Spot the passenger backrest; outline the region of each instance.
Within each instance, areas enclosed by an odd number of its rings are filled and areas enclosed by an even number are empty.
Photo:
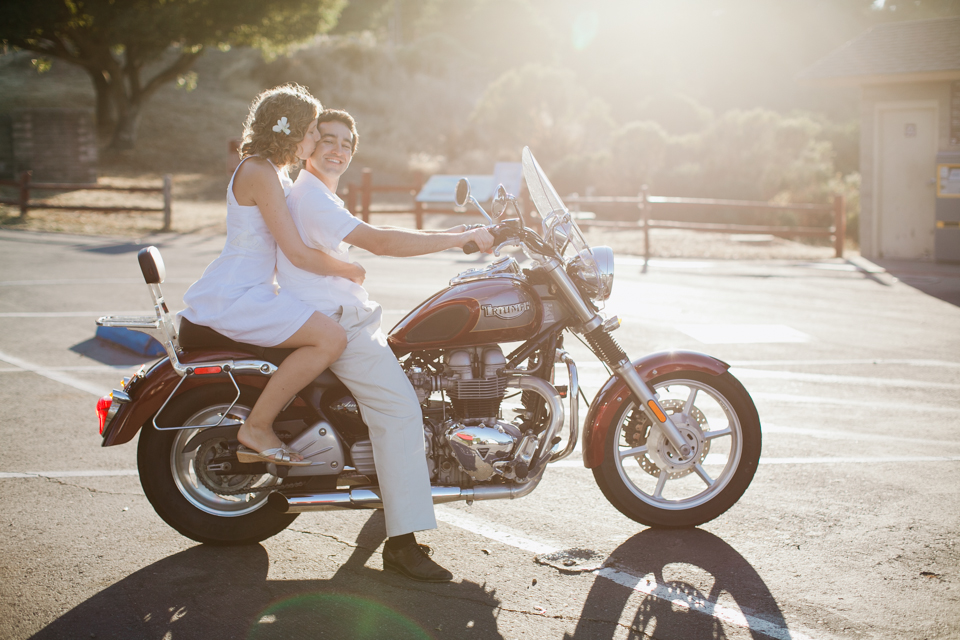
[[[143,249],[138,252],[138,260],[142,273],[147,284],[161,284],[165,279],[165,267],[162,258],[158,249],[152,245]]]

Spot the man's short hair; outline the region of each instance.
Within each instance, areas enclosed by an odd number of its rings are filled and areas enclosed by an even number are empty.
[[[352,137],[352,154],[356,153],[359,141],[359,136],[354,118],[346,111],[334,109],[324,109],[321,113],[318,119],[318,130],[320,125],[325,122],[341,122],[350,129]]]

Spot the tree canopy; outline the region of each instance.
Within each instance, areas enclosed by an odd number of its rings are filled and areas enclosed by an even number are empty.
[[[142,104],[164,84],[179,79],[189,81],[189,71],[196,60],[208,47],[245,45],[263,48],[280,48],[308,38],[335,25],[346,0],[11,0],[0,5],[0,39],[6,45],[35,52],[43,57],[58,58],[82,67],[90,76],[96,93],[98,129],[110,137],[110,146],[118,149],[134,147]]]

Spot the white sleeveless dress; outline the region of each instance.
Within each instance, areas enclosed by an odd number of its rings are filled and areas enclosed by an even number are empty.
[[[221,254],[207,267],[199,280],[189,287],[183,298],[187,307],[180,314],[193,323],[209,327],[234,340],[263,347],[273,347],[292,336],[309,318],[315,310],[290,293],[280,289],[276,283],[277,245],[257,206],[242,206],[235,199],[233,188],[236,170],[227,188],[227,239]],[[292,184],[286,173],[275,166],[286,197]]]

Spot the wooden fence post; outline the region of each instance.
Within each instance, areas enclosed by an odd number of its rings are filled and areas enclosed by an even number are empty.
[[[353,183],[348,184],[344,199],[346,208],[351,214],[355,214],[357,202],[357,193],[359,189],[359,185]]]
[[[414,205],[415,225],[417,230],[422,230],[424,222],[423,219],[424,210],[423,203],[415,199],[424,185],[424,177],[422,172],[416,171],[414,177],[414,187],[411,193],[414,198]]]
[[[27,217],[30,194],[30,184],[32,176],[32,171],[21,171],[19,182],[20,182],[19,200],[20,218],[23,219]]]
[[[835,232],[835,252],[837,258],[842,258],[843,256],[846,228],[845,198],[841,195],[835,195],[834,200]]]
[[[172,178],[171,174],[165,174],[163,177],[163,224],[162,231],[170,231],[172,226]]]
[[[369,223],[372,194],[372,172],[370,168],[365,168],[362,170],[361,199],[361,217],[364,223]]]
[[[649,189],[647,185],[642,185],[640,195],[641,201],[639,205],[641,209],[641,215],[643,223],[644,237],[644,263],[642,271],[643,273],[647,272],[650,254],[649,227],[650,229],[650,210],[652,205],[649,201],[648,194]]]

